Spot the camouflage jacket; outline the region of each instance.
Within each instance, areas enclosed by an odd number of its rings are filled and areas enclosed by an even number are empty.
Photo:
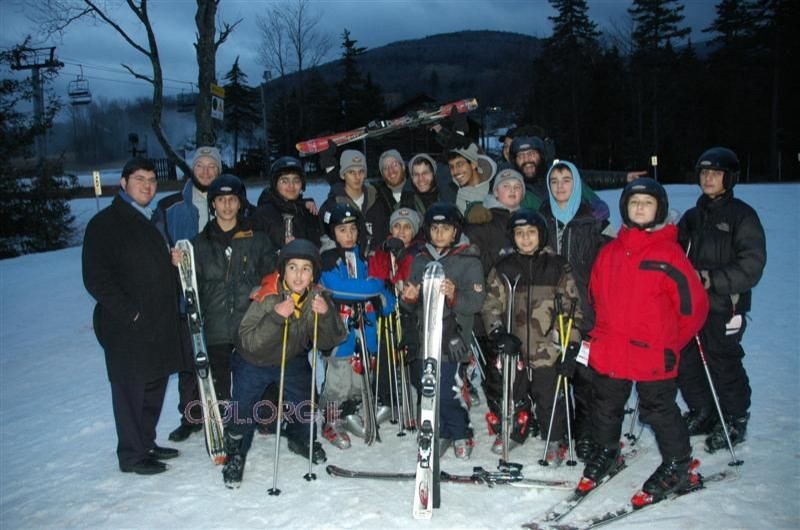
[[[505,328],[508,303],[508,296],[502,275],[507,276],[513,285],[515,277],[519,276],[513,303],[512,333],[522,341],[521,354],[532,368],[553,366],[560,355],[559,340],[559,321],[555,307],[555,295],[561,294],[564,314],[563,321],[564,333],[567,329],[570,304],[575,300],[575,312],[568,342],[580,342],[583,315],[578,287],[567,261],[551,251],[549,246],[532,256],[527,256],[514,253],[502,258],[491,271],[487,280],[487,295],[480,314],[488,332],[500,327]]]

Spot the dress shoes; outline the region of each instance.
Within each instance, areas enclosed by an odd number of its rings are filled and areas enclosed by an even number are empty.
[[[168,437],[169,440],[175,442],[180,442],[185,440],[193,433],[201,431],[204,425],[197,423],[199,424],[182,424],[170,433]]]
[[[180,453],[177,449],[162,447],[156,445],[148,452],[148,456],[153,459],[158,460],[166,460],[178,457]]]
[[[155,459],[148,457],[141,461],[133,464],[127,465],[120,464],[120,470],[125,473],[135,473],[141,475],[152,475],[164,472],[168,469],[167,465]]]

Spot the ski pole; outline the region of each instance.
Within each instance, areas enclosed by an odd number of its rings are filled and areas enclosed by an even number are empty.
[[[274,496],[280,495],[281,490],[277,488],[278,468],[281,434],[283,410],[283,401],[284,385],[285,367],[287,346],[289,318],[285,319],[284,327],[282,351],[280,379],[277,413],[278,413],[276,429],[276,440],[274,453],[273,474],[273,485],[268,491],[269,495]]]
[[[565,403],[566,424],[567,432],[568,448],[569,458],[566,462],[567,466],[574,466],[578,464],[574,458],[574,447],[572,435],[571,426],[569,379],[563,376],[563,384]],[[562,352],[562,362],[566,355],[566,352],[574,321],[574,316],[577,301],[573,298],[571,301],[569,314],[566,333],[563,335],[561,348]]]
[[[695,340],[708,381],[709,385],[725,436],[727,445],[732,459],[729,463],[729,466],[735,467],[743,464],[743,461],[737,458],[728,430],[728,426],[725,420],[718,396],[715,388],[702,344],[699,335],[695,335]]]
[[[557,375],[554,396],[551,411],[546,438],[546,442],[544,448],[542,456],[538,463],[542,466],[548,466],[547,457],[547,451],[551,438],[552,430],[555,418],[555,412],[557,403],[557,399],[559,394],[562,380],[562,375]],[[559,330],[559,343],[563,344],[563,329],[564,325],[563,320],[563,314],[562,297],[561,293],[556,293],[554,301],[555,310],[558,318]]]
[[[633,434],[636,421],[638,419],[640,402],[638,395],[637,396],[635,406],[632,412],[630,424],[628,432],[624,435],[627,440],[631,441],[631,445],[635,444],[638,438],[637,436]]]
[[[304,476],[304,480],[309,481],[316,480],[317,476],[313,471],[314,430],[316,426],[316,370],[318,350],[317,349],[318,327],[318,313],[314,312],[313,340],[312,347],[312,363],[311,386],[311,422],[309,436],[308,471]]]
[[[392,318],[390,316],[386,318],[386,323],[384,327],[384,331],[386,346],[387,368],[389,391],[391,414],[391,423],[397,422],[395,410],[395,403],[399,403],[399,396],[397,384],[396,369],[396,362],[394,344],[394,334],[392,326]],[[400,428],[402,432],[402,423]],[[397,412],[399,413],[399,407]]]
[[[376,364],[375,393],[374,400],[375,402],[374,407],[376,411],[378,408],[378,401],[379,385],[380,381],[379,377],[380,371],[381,335],[381,330],[384,319],[382,316],[378,315],[377,320],[377,343]]]

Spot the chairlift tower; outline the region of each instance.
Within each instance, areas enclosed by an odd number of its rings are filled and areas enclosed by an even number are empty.
[[[55,47],[36,48],[20,47],[12,51],[14,61],[10,68],[14,70],[31,70],[31,77],[33,96],[34,122],[41,132],[36,137],[36,149],[40,162],[46,158],[46,132],[43,126],[44,102],[43,87],[41,73],[41,68],[56,69],[63,67],[64,63],[55,59]]]

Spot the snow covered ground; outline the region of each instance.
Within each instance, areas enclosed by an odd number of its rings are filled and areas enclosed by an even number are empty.
[[[119,473],[115,453],[116,439],[103,356],[91,329],[92,300],[82,286],[79,247],[0,262],[0,527],[5,528],[96,528],[363,528],[367,527],[514,528],[533,519],[566,493],[557,491],[463,485],[442,485],[442,505],[430,522],[416,522],[411,516],[413,482],[358,481],[328,477],[323,466],[316,466],[318,481],[306,482],[307,461],[282,448],[279,474],[280,497],[266,495],[272,483],[274,436],[256,435],[240,491],[225,490],[219,467],[212,466],[199,435],[179,444],[168,443],[167,435],[178,423],[176,378],[172,377],[159,428],[159,444],[178,447],[183,453],[165,474],[148,477]],[[797,274],[800,249],[798,242],[800,185],[738,185],[736,194],[757,208],[768,235],[768,263],[763,279],[755,292],[751,324],[745,336],[746,363],[754,390],[748,441],[736,449],[744,462],[741,478],[634,515],[616,525],[620,528],[800,528],[800,455],[798,409],[799,382],[797,329],[800,321],[800,281]],[[413,437],[396,438],[396,426],[382,428],[383,442],[368,448],[355,439],[353,449],[342,452],[325,443],[329,463],[355,469],[413,471],[415,459]],[[627,470],[573,513],[574,520],[625,502],[660,462],[652,436],[646,430],[641,445],[651,448]],[[472,410],[477,445],[470,463],[459,462],[450,454],[443,459],[442,468],[450,472],[469,472],[474,464],[490,468],[496,465],[483,419],[485,405]],[[544,442],[532,440],[511,454],[528,475],[577,480],[582,467],[541,468],[538,464]],[[669,186],[673,206],[684,212],[700,192],[696,186]],[[706,473],[726,467],[729,454],[705,455],[697,439],[694,448]],[[94,211],[94,199],[73,202],[79,222],[85,223]],[[615,211],[620,191],[601,192]],[[309,190],[314,197],[323,198],[323,188]],[[252,200],[259,190],[250,190]]]

